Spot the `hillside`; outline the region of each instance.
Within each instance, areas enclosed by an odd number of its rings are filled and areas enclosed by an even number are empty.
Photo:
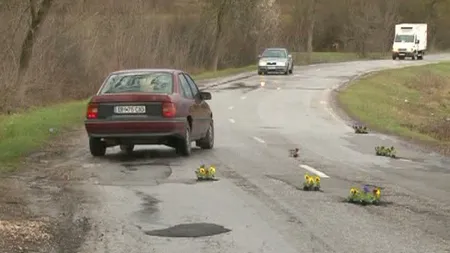
[[[116,69],[136,67],[173,67],[186,69],[195,73],[204,70],[246,65],[253,63],[259,51],[266,46],[285,46],[294,51],[305,51],[307,47],[308,29],[312,16],[314,20],[312,47],[315,51],[353,51],[362,55],[375,51],[389,51],[392,38],[392,30],[395,23],[403,21],[414,22],[428,22],[430,26],[430,48],[445,49],[450,47],[450,17],[444,14],[449,10],[449,1],[395,0],[378,0],[369,2],[353,0],[315,0],[316,6],[312,10],[309,6],[314,0],[238,0],[234,1],[210,0],[130,0],[126,1],[108,0],[73,1],[65,0],[39,0],[30,8],[29,1],[0,1],[0,29],[2,36],[0,43],[0,84],[4,98],[0,104],[0,111],[13,111],[23,107],[46,104],[88,97],[107,73]],[[46,14],[35,28],[29,26],[40,12]],[[27,40],[27,35],[33,35],[31,40]]]

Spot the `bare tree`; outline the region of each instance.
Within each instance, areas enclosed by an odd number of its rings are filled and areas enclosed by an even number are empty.
[[[311,60],[313,49],[313,44],[314,30],[316,19],[316,5],[318,0],[309,0],[308,16],[308,20],[307,39],[307,43],[306,47],[307,51],[307,62],[311,62]]]

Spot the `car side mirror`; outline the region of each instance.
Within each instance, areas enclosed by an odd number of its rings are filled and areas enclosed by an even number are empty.
[[[258,58],[261,58],[263,56],[260,54],[259,53]]]
[[[292,58],[292,55],[290,54],[289,53],[288,58]]]
[[[420,40],[416,40],[416,44],[419,44]]]
[[[212,96],[210,92],[200,92],[200,97],[204,100],[211,100],[212,98]]]

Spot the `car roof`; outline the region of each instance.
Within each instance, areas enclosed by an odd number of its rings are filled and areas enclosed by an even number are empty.
[[[267,48],[264,50],[286,50],[287,52],[287,49],[285,48],[277,48],[273,47],[275,48]]]
[[[180,70],[174,69],[155,68],[141,68],[139,69],[127,69],[111,72],[111,74],[125,74],[142,73],[161,72],[165,72],[172,73],[172,74],[176,72],[185,72]]]

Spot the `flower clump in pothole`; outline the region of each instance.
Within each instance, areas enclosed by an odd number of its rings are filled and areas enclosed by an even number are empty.
[[[380,203],[381,196],[381,192],[380,188],[376,187],[370,187],[366,185],[362,188],[364,189],[355,188],[351,188],[349,197],[347,198],[348,202],[357,204],[366,205],[375,205]]]
[[[360,134],[367,134],[368,132],[368,130],[366,126],[354,125],[353,126],[354,131],[355,129],[355,133]]]
[[[376,148],[375,146],[376,155],[378,156],[382,156],[395,158],[396,156],[396,151],[394,147],[393,146],[391,147],[377,146]]]
[[[292,157],[297,158],[299,156],[298,152],[299,154],[299,149],[297,148],[293,149],[290,149],[289,152],[289,156]]]
[[[195,172],[196,176],[197,176],[197,180],[217,180],[215,176],[216,172],[216,168],[212,165],[208,168],[207,169],[205,165],[201,165]]]
[[[305,181],[303,185],[303,190],[308,191],[319,191],[320,189],[320,177],[318,176],[313,176],[306,174],[305,173],[304,179],[305,177]]]

